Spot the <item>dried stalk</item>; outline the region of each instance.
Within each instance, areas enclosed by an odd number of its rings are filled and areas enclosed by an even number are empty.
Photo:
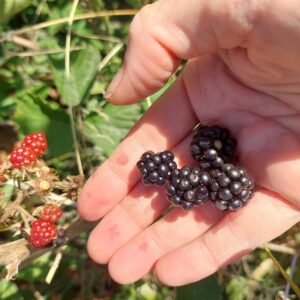
[[[6,221],[17,209],[24,199],[24,193],[23,191],[19,191],[15,200],[5,209],[5,213],[1,216],[0,220],[0,224]]]

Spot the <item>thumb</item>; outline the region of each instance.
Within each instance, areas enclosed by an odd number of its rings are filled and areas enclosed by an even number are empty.
[[[255,7],[253,3],[258,1],[230,0],[225,1],[213,0],[208,1],[202,0],[160,0],[143,8],[134,18],[130,29],[128,47],[123,65],[110,85],[105,95],[108,100],[115,104],[130,104],[151,94],[161,88],[180,63],[181,59],[190,59],[215,50],[220,47],[226,49],[245,44],[245,39],[252,28],[252,23]]]

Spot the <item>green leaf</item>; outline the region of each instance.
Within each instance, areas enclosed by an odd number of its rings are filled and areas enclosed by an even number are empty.
[[[244,300],[248,299],[249,293],[249,289],[247,279],[243,277],[239,276],[235,277],[228,283],[228,284],[226,288],[226,292],[228,299],[229,300]]]
[[[221,287],[214,276],[209,277],[199,281],[192,284],[177,288],[176,291],[176,300],[221,300],[222,294],[222,289]]]
[[[20,132],[25,135],[31,133],[41,131],[45,132],[48,143],[48,154],[51,156],[55,156],[70,151],[73,145],[68,114],[55,102],[46,102],[41,94],[37,93],[31,94],[32,88],[31,90],[16,96],[16,101],[17,105],[13,119],[20,127]],[[35,88],[45,89],[45,86],[38,85]]]
[[[88,140],[94,144],[96,149],[98,153],[105,156],[109,156],[119,143],[124,136],[128,131],[135,123],[139,118],[141,114],[141,109],[140,105],[136,104],[127,106],[115,106],[107,103],[104,107],[102,112],[98,113],[94,112],[89,115],[84,122],[84,126],[83,131]]]
[[[31,282],[42,280],[46,277],[50,267],[51,267],[52,262],[51,257],[51,252],[50,252],[43,255],[39,258],[34,261],[29,265],[19,271],[17,275],[17,279],[20,280],[25,280]]]
[[[143,110],[143,112],[147,111],[149,107],[149,101],[148,103],[149,99],[151,104],[152,104],[162,96],[171,86],[175,80],[176,79],[175,76],[171,76],[164,86],[159,90],[153,94],[149,97],[142,101],[141,103]]]
[[[0,186],[1,197],[0,206],[5,206],[11,199],[14,193],[14,186],[6,184],[2,184],[4,185]]]
[[[75,106],[81,103],[87,97],[92,86],[95,80],[97,72],[97,68],[100,61],[100,56],[99,51],[93,48],[89,48],[76,52],[72,52],[70,56],[70,76],[69,81],[65,75],[65,60],[64,55],[53,55],[51,59],[52,65],[52,71],[54,78],[54,82],[61,96],[63,101],[67,104],[71,106]]]
[[[34,1],[35,0],[1,0],[0,19],[0,23],[4,23],[8,21],[11,17],[20,12],[27,7],[31,5]]]
[[[22,300],[23,298],[19,292],[16,284],[5,280],[6,279],[2,279],[1,281],[0,279],[0,294],[1,300],[14,300],[19,299],[17,300]]]

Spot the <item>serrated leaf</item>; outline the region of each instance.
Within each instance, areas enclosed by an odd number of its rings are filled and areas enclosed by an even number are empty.
[[[19,95],[16,96],[16,104],[17,102],[15,113],[12,120],[19,125],[21,133],[25,135],[34,132],[42,131],[45,132],[48,142],[48,154],[51,156],[59,155],[69,151],[72,149],[72,139],[68,114],[55,102],[46,102],[40,93],[32,94],[32,90],[26,92],[28,93],[23,92],[21,96]]]
[[[206,278],[195,283],[180,287],[176,289],[176,300],[221,300],[222,296],[222,289],[221,287],[214,276],[209,276],[211,277]]]
[[[83,131],[88,140],[92,142],[100,153],[105,156],[109,156],[119,143],[128,131],[135,123],[139,118],[141,114],[141,107],[137,104],[126,106],[115,106],[108,103],[104,107],[102,113],[92,113],[88,116],[84,122],[84,126]]]
[[[87,97],[96,77],[97,72],[97,68],[100,61],[100,56],[99,51],[93,48],[89,48],[76,52],[72,52],[70,56],[70,78],[68,79],[66,78],[65,69],[65,62],[64,55],[53,55],[51,59],[52,65],[52,71],[54,78],[54,82],[61,96],[63,101],[67,104],[71,106],[75,106],[81,103]]]
[[[32,4],[35,1],[33,0],[1,0],[0,19],[0,23],[4,23],[6,22],[13,16]]]

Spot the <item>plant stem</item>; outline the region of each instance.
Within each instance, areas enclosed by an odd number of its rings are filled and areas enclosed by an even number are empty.
[[[271,251],[266,244],[263,244],[263,247],[269,256],[273,261],[273,262],[282,275],[286,280],[289,284],[299,299],[300,299],[300,290],[299,288],[292,279],[283,268],[278,261],[274,256]]]
[[[71,31],[75,13],[79,0],[74,0],[72,5],[71,10],[68,21],[68,29],[66,37],[65,56],[65,74],[68,84],[70,81],[71,76],[70,69],[70,61]],[[76,159],[79,174],[84,177],[84,174],[81,160],[79,150],[75,124],[74,119],[73,109],[69,102],[68,105],[68,111],[70,119],[71,129]]]
[[[2,34],[2,37],[0,38],[0,42],[5,41],[10,41],[13,35],[17,35],[26,33],[31,32],[35,30],[41,29],[56,25],[67,23],[69,22],[69,17],[63,17],[65,18],[61,18],[48,21],[37,24],[23,28],[15,30],[10,31]],[[127,16],[134,15],[139,11],[136,9],[125,9],[123,10],[102,11],[100,12],[91,12],[83,14],[76,16],[74,16],[73,20],[76,21],[80,20],[91,19],[100,17],[115,16]]]

